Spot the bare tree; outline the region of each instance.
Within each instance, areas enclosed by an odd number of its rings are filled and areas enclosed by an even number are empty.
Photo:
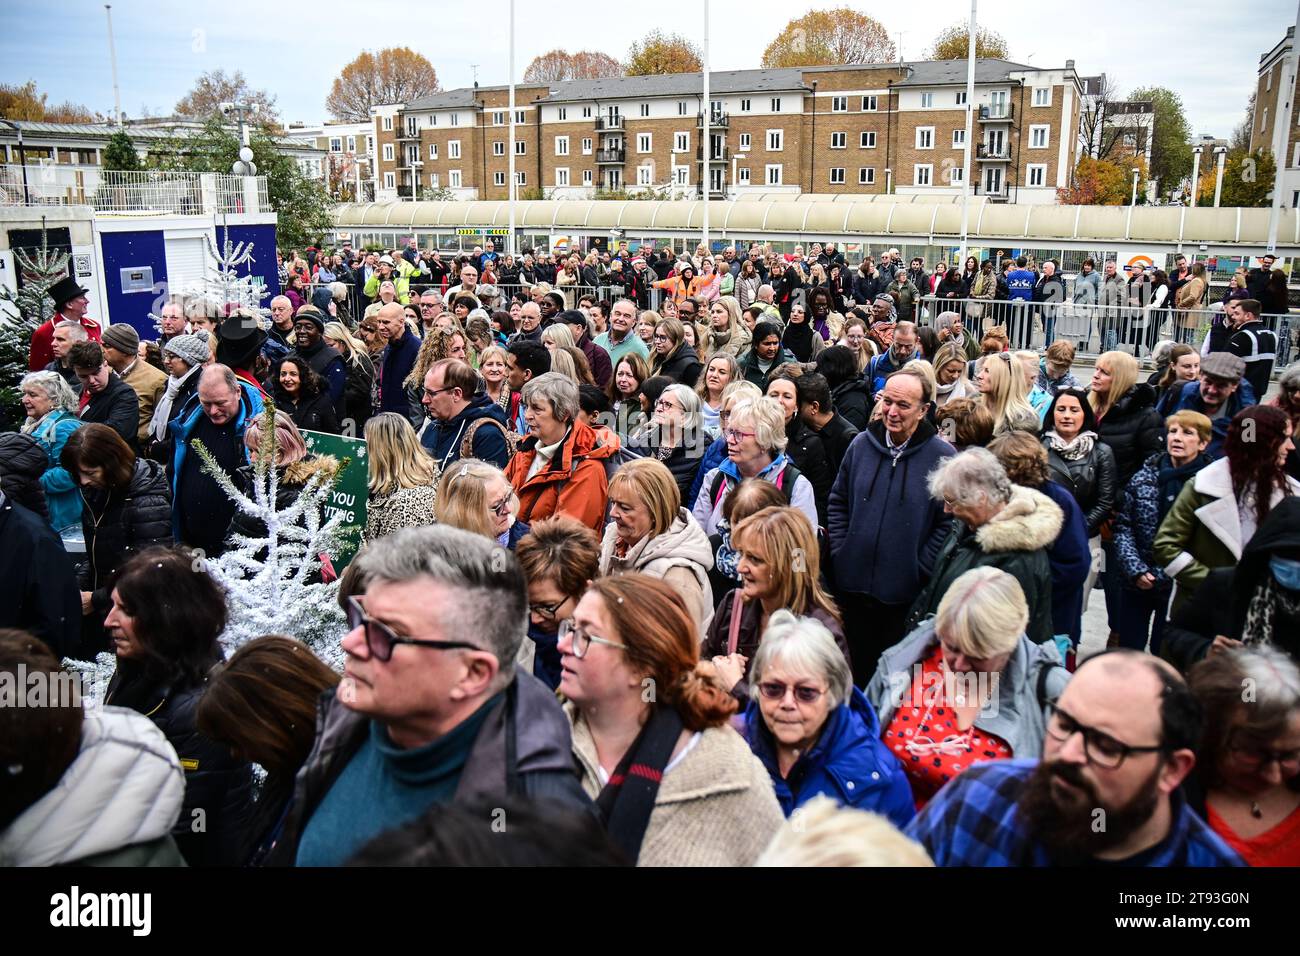
[[[1109,160],[1113,158],[1124,131],[1115,125],[1115,104],[1122,99],[1118,87],[1107,74],[1090,79],[1093,84],[1086,98],[1085,108],[1080,113],[1080,157],[1086,156],[1098,160]]]

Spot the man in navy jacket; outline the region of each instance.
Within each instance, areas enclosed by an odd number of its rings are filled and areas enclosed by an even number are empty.
[[[410,409],[404,382],[414,366],[422,341],[406,327],[403,307],[395,302],[382,307],[377,314],[379,329],[388,338],[388,344],[383,353],[380,368],[380,412],[393,412],[406,416]]]

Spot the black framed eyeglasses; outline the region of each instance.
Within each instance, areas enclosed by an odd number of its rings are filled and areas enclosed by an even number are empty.
[[[466,649],[483,650],[478,645],[460,641],[448,641],[410,638],[398,634],[390,627],[382,622],[368,616],[359,596],[349,596],[346,611],[349,629],[362,628],[369,653],[376,659],[382,662],[391,661],[394,645],[404,644],[442,650]]]
[[[1080,723],[1054,703],[1048,703],[1050,715],[1047,725],[1047,733],[1058,742],[1065,743],[1076,733],[1083,734],[1085,755],[1089,763],[1104,769],[1118,770],[1131,754],[1165,752],[1169,749],[1167,745],[1139,746],[1127,745],[1105,733]]]
[[[536,615],[547,620],[554,620],[557,618],[559,611],[570,599],[567,597],[558,602],[550,603],[530,603],[528,607],[530,615]]]

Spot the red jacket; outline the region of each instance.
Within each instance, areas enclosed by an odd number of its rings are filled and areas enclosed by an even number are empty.
[[[54,326],[65,319],[60,313],[56,313],[52,319],[42,324],[32,335],[29,359],[29,371],[35,372],[43,370],[54,358],[52,343]],[[101,325],[94,320],[83,317],[80,322],[87,332],[89,340],[97,342],[101,341]]]
[[[530,479],[526,477],[536,454],[537,438],[531,437],[524,440],[506,468],[506,476],[515,490],[520,502],[518,520],[528,524],[563,513],[598,531],[604,527],[607,498],[607,482],[604,462],[619,451],[618,439],[605,428],[600,435],[582,421],[575,421],[566,440],[550,463],[542,468]]]

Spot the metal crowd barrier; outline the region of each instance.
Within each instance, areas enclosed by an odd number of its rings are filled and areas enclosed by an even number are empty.
[[[936,326],[941,313],[954,310],[963,316],[965,326],[978,336],[991,327],[1004,326],[1013,349],[1043,349],[1054,340],[1065,339],[1075,344],[1077,356],[1094,356],[1113,350],[1130,351],[1141,359],[1147,356],[1159,341],[1170,340],[1200,347],[1215,318],[1223,316],[1220,309],[1185,310],[1140,308],[1127,305],[978,300],[926,296],[916,299],[916,321],[923,326]],[[1261,321],[1279,336],[1275,368],[1279,370],[1289,364],[1300,343],[1300,317],[1286,313],[1261,315]]]

